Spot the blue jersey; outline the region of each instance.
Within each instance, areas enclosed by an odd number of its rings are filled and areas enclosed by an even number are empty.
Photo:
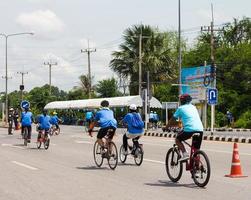
[[[87,112],[86,113],[86,120],[89,120],[93,118],[93,113],[89,111]]]
[[[105,128],[111,126],[115,128],[117,128],[117,122],[115,118],[114,119],[114,115],[113,111],[108,108],[102,108],[101,110],[96,113],[95,117],[95,121],[99,121],[98,122],[101,128]]]
[[[128,132],[132,134],[137,134],[142,133],[144,132],[144,128],[135,128],[132,124],[133,115],[136,114],[139,115],[139,119],[142,121],[141,117],[139,113],[136,113],[132,114],[134,113],[129,113],[123,118],[123,122],[127,124],[128,128]]]
[[[50,122],[52,125],[57,125],[59,121],[59,117],[58,119],[57,115],[55,115],[51,117]]]
[[[150,119],[154,119],[154,113],[150,113],[149,118]]]
[[[173,116],[177,119],[178,118],[180,118],[182,122],[182,124],[184,128],[184,132],[190,132],[199,131],[203,131],[203,127],[198,111],[196,107],[190,103],[189,104],[181,105],[176,111]]]
[[[46,115],[45,117],[42,113],[42,115],[40,115],[38,119],[38,123],[40,124],[40,128],[44,130],[46,130],[50,129],[51,125],[50,122],[50,118],[51,120],[50,116]]]
[[[31,126],[32,122],[32,113],[28,111],[29,112],[22,112],[21,118],[21,122],[22,126]]]

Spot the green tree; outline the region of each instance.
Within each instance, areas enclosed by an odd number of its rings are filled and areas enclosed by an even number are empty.
[[[112,97],[121,96],[121,92],[119,92],[118,88],[118,84],[116,80],[114,79],[116,78],[111,78],[109,79],[103,80],[98,82],[98,84],[96,86],[96,90],[99,95],[99,97],[105,98],[106,97]]]
[[[177,77],[177,69],[176,65],[177,55],[177,51],[176,34],[172,32],[161,32],[156,28],[151,27],[146,25],[135,25],[130,28],[126,29],[123,37],[124,41],[119,47],[119,51],[112,52],[112,59],[110,63],[111,69],[121,76],[130,78],[130,94],[138,94],[138,79],[139,69],[138,65],[139,61],[139,36],[141,32],[143,36],[142,41],[142,81],[146,83],[146,72],[149,71],[153,82],[159,82],[169,80]]]

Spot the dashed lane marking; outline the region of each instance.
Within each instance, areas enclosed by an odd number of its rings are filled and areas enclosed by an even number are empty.
[[[82,144],[93,144],[93,142],[85,141],[75,141],[75,143]]]
[[[19,162],[15,161],[11,161],[12,163],[17,165],[20,166],[24,167],[31,170],[38,170],[38,168],[33,167],[29,165]]]

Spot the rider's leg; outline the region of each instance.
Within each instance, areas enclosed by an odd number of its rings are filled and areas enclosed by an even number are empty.
[[[184,131],[180,132],[177,136],[175,141],[179,149],[179,151],[180,149],[182,153],[182,157],[179,159],[180,161],[187,160],[189,158],[189,154],[187,153],[183,143],[181,142],[184,141],[192,137],[192,134],[190,134],[186,132],[182,132]]]
[[[104,143],[102,139],[106,134],[107,132],[106,128],[100,128],[97,135],[97,140],[98,144],[102,147],[104,147]]]
[[[140,137],[141,136],[138,136],[132,139],[133,143],[137,149],[138,145],[139,147],[139,142],[138,141]]]
[[[128,139],[125,133],[123,136],[123,146],[125,150],[126,151],[127,151],[128,143]]]

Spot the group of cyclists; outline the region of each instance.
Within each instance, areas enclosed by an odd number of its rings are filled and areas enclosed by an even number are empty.
[[[44,130],[46,134],[48,134],[52,126],[55,126],[57,130],[58,128],[59,130],[59,125],[58,125],[60,120],[58,117],[56,112],[54,110],[53,115],[54,116],[49,116],[47,110],[43,110],[43,113],[40,115],[35,119],[31,111],[30,112],[29,104],[27,104],[27,106],[22,108],[21,119],[20,117],[21,128],[21,132],[22,138],[24,135],[24,130],[26,129],[28,130],[27,141],[29,144],[31,140],[32,127],[32,123],[36,123],[37,125],[37,131]],[[13,108],[10,108],[10,112],[12,112]]]
[[[171,127],[177,125],[177,121],[181,119],[183,128],[181,132],[178,133],[175,141],[181,152],[181,157],[178,161],[184,161],[189,159],[189,155],[184,146],[182,142],[186,140],[191,138],[196,132],[200,136],[193,139],[196,145],[195,148],[200,149],[203,133],[203,127],[197,108],[191,104],[192,98],[189,94],[184,94],[179,97],[180,105],[168,123],[167,127]],[[98,124],[100,128],[98,132],[97,137],[98,142],[102,147],[105,151],[106,148],[102,138],[106,136],[110,129],[108,138],[112,140],[117,127],[117,122],[114,116],[113,111],[109,109],[109,102],[105,100],[101,102],[101,107],[94,117],[94,121],[90,124],[88,132],[92,137],[92,133],[94,126]],[[126,152],[128,147],[128,139],[132,139],[133,142],[136,147],[139,145],[138,139],[143,135],[144,131],[144,124],[140,115],[137,110],[137,106],[134,104],[129,105],[129,111],[124,117],[122,121],[123,124],[127,125],[127,132],[123,136],[123,145]]]

